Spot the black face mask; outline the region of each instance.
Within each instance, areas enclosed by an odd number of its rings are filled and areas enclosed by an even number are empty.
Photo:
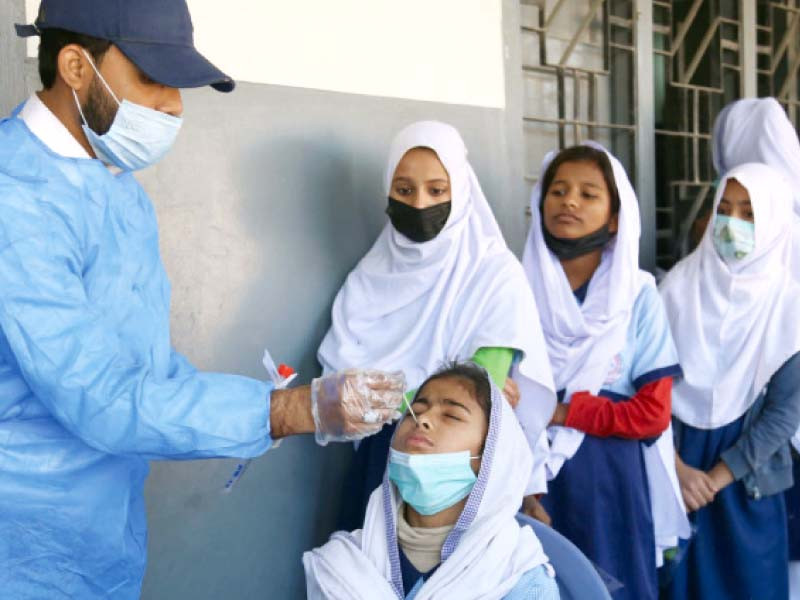
[[[559,238],[551,235],[542,222],[542,227],[545,243],[549,250],[560,260],[569,260],[603,248],[612,237],[607,223],[596,231],[581,237],[572,239],[566,238]]]
[[[386,212],[396,230],[412,241],[419,243],[427,242],[435,238],[443,229],[449,217],[451,210],[451,202],[446,202],[422,209],[413,207],[389,197]]]

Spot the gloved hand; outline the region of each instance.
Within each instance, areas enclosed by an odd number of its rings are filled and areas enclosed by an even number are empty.
[[[331,441],[349,441],[358,440],[378,432],[385,423],[398,419],[401,415],[399,411],[405,389],[405,378],[402,372],[388,373],[376,370],[350,369],[312,380],[311,387],[311,407],[316,431],[315,438],[317,443],[324,446]]]

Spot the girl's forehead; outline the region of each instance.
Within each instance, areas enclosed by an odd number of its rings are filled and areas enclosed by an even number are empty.
[[[426,148],[414,148],[405,154],[400,161],[395,169],[393,179],[401,178],[418,179],[426,181],[440,179],[438,180],[449,181],[449,176],[446,169],[435,152]]]
[[[437,153],[430,148],[418,147],[411,149],[404,154],[398,164],[398,168],[405,166],[425,166],[433,168],[437,167],[443,170],[445,169]]]
[[[726,181],[724,192],[724,195],[730,199],[749,199],[749,190],[735,178],[731,178]]]
[[[427,382],[420,390],[420,396],[424,393],[430,395],[442,396],[443,397],[449,395],[456,396],[460,399],[467,399],[471,402],[476,404],[474,384],[470,381],[461,377],[442,377]]]

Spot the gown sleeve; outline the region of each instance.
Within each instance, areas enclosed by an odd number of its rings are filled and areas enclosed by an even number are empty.
[[[63,427],[92,447],[111,454],[134,454],[149,458],[182,459],[225,456],[254,457],[270,448],[269,413],[271,385],[240,376],[197,372],[181,355],[173,353],[166,377],[155,377],[147,361],[136,361],[123,352],[127,340],[113,325],[113,320],[88,299],[82,276],[81,243],[72,229],[53,207],[43,209],[32,196],[4,194],[0,224],[0,336],[4,336],[12,369],[17,369],[34,395]]]

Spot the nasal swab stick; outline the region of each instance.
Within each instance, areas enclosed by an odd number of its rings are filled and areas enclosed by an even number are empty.
[[[415,422],[415,423],[419,424],[416,416],[411,406],[411,405],[405,397],[404,396],[404,401],[408,410]]]

